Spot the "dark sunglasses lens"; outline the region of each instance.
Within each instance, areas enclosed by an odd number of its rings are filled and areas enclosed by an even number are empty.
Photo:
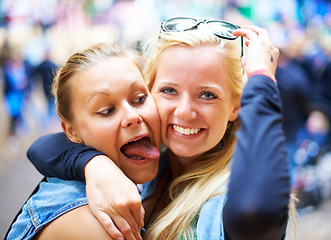
[[[187,18],[174,18],[168,20],[163,23],[163,30],[168,31],[183,31],[188,30],[192,28],[196,25],[197,21],[195,19]]]
[[[207,25],[210,30],[216,35],[223,38],[230,39],[236,39],[237,37],[232,34],[232,30],[233,31],[239,28],[237,26],[230,23],[218,21],[209,21]]]

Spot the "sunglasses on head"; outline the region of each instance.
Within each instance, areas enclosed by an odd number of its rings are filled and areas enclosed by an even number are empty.
[[[217,37],[229,40],[234,40],[238,38],[231,33],[235,30],[240,28],[240,27],[231,23],[225,21],[217,20],[199,20],[194,18],[186,17],[176,17],[164,21],[161,25],[161,29],[165,32],[179,32],[193,30],[197,29],[200,24],[206,24],[207,28]],[[241,58],[243,55],[243,37],[241,37]]]

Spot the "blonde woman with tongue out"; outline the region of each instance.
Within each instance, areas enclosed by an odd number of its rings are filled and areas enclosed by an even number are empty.
[[[108,164],[114,164],[120,169],[134,184],[140,184],[152,180],[156,175],[158,168],[160,141],[160,119],[153,99],[146,87],[142,75],[143,62],[140,56],[134,51],[119,47],[101,44],[92,47],[84,51],[73,54],[57,73],[53,85],[53,92],[57,102],[57,112],[61,119],[61,125],[68,140],[102,152],[112,159]],[[12,226],[7,239],[96,239],[112,239],[91,213],[87,205],[84,182],[66,181],[55,178],[48,178],[39,185],[39,190],[29,198],[18,217]],[[136,232],[130,232],[132,238],[140,239],[140,228],[144,223],[134,221]],[[143,214],[143,209],[139,208],[134,214],[138,217]],[[129,191],[138,192],[133,184]],[[52,147],[56,149],[61,149],[60,145]],[[123,213],[130,210],[122,209]],[[138,203],[140,198],[138,193]]]
[[[148,45],[145,79],[157,105],[161,121],[161,137],[166,150],[161,155],[158,175],[154,180],[144,185],[140,192],[145,210],[145,228],[144,239],[260,239],[284,239],[287,226],[290,185],[285,140],[281,123],[281,105],[274,75],[277,65],[278,51],[271,43],[268,33],[263,29],[255,27],[246,27],[240,28],[230,23],[222,21],[203,21],[185,17],[170,19],[162,23],[160,32],[153,42]],[[39,141],[29,150],[29,157],[43,174],[55,174],[60,177],[84,180],[85,171],[91,210],[107,231],[115,238],[127,237],[128,231],[122,231],[119,216],[128,219],[135,219],[134,214],[128,216],[120,209],[139,209],[139,204],[133,204],[129,196],[131,191],[124,193],[114,188],[118,177],[124,185],[124,179],[120,176],[110,175],[114,169],[105,167],[110,160],[103,156],[86,157],[86,149],[71,146],[69,160],[57,153],[49,161],[39,148],[45,149],[49,146]],[[115,202],[112,197],[120,192],[124,198]],[[249,78],[243,91],[243,71]],[[243,39],[237,36],[245,37],[245,43],[248,48],[243,57]],[[65,162],[69,162],[73,169],[78,170],[78,174],[67,167],[63,168]],[[60,144],[51,135],[47,140]],[[52,169],[44,167],[46,161],[52,165]],[[112,232],[114,224],[121,231]],[[123,206],[123,201],[129,201],[128,205]],[[239,118],[241,125],[239,130]]]

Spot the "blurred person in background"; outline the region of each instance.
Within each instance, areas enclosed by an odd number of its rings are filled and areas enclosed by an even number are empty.
[[[43,61],[33,69],[32,73],[32,77],[37,78],[37,81],[41,80],[43,92],[45,96],[47,101],[47,105],[48,115],[45,120],[47,124],[49,118],[51,118],[55,113],[54,105],[55,101],[54,96],[53,96],[51,91],[52,85],[52,81],[55,75],[56,71],[58,67],[51,58],[51,54],[50,50],[46,49],[45,52]]]
[[[321,96],[329,102],[331,102],[331,51],[330,49],[328,61],[323,72],[322,77],[322,82],[323,86]]]
[[[328,101],[325,97],[331,90],[322,74],[327,75],[326,55],[321,43],[317,41],[318,36],[314,36],[301,26],[295,25],[278,24],[274,33],[278,40],[277,45],[280,50],[279,62],[276,73],[280,93],[283,107],[283,121],[290,161],[291,180],[292,184],[292,190],[297,196],[299,200],[298,208],[303,208],[309,206],[318,206],[322,200],[322,182],[318,173],[318,168],[319,160],[329,151],[330,143],[329,118],[330,113]]]
[[[278,61],[278,65],[275,76],[278,82],[278,87],[283,107],[283,126],[289,154],[290,162],[290,170],[291,176],[296,165],[293,156],[296,149],[296,145],[295,142],[297,133],[305,123],[308,116],[308,107],[311,101],[311,93],[310,82],[312,81],[298,60],[298,58],[301,54],[302,41],[298,38],[294,37],[295,35],[299,36],[299,32],[292,30],[292,32],[285,34],[288,36],[286,40],[283,40],[283,44],[279,45],[280,55]]]
[[[29,99],[30,93],[31,66],[23,57],[21,52],[18,47],[12,47],[10,51],[10,55],[9,59],[5,62],[3,67],[4,79],[4,100],[6,109],[10,119],[8,133],[8,147],[15,151],[18,150],[18,145],[17,138],[18,130],[24,129],[24,107],[27,100]]]
[[[330,154],[331,148],[331,133],[330,128],[331,104],[326,102],[315,102],[310,104],[310,111],[306,122],[299,130],[295,140],[295,151],[293,155],[293,160],[297,166],[294,170],[292,188],[293,191],[299,199],[298,208],[304,208],[309,206],[318,207],[324,199],[329,198],[331,189],[329,184],[331,179],[330,172],[330,159],[326,156]]]
[[[3,70],[5,63],[9,61],[10,57],[10,51],[11,53],[9,38],[8,40],[8,35],[6,34],[3,41],[0,51],[0,63],[1,71]]]

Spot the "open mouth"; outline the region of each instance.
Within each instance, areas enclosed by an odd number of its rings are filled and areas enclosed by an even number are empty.
[[[134,160],[139,161],[147,159],[157,159],[160,157],[160,153],[158,149],[153,145],[152,144],[149,137],[143,137],[129,142],[121,147],[121,151],[126,157],[131,159]]]

